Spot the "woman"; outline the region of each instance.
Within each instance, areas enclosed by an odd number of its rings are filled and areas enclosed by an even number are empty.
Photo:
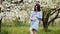
[[[41,5],[37,4],[34,6],[34,10],[31,14],[30,18],[31,22],[30,31],[31,34],[36,34],[36,32],[38,29],[39,22],[42,18],[42,11],[40,10],[40,6]]]

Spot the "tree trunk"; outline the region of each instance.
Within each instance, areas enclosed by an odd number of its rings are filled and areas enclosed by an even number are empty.
[[[0,32],[1,32],[1,19],[0,19]],[[1,7],[0,7],[0,12],[1,12]],[[1,18],[1,17],[0,17]]]
[[[43,21],[43,26],[46,32],[48,31],[48,23],[45,19],[45,21]]]
[[[1,31],[1,19],[0,21],[0,33]]]
[[[44,18],[45,15],[43,11],[43,18],[42,18],[44,30],[47,32],[48,30],[48,21],[49,15],[46,16],[46,18]]]

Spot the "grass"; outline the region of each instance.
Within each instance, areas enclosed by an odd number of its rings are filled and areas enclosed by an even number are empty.
[[[2,34],[30,34],[29,31],[29,27],[2,27],[1,31],[2,29]],[[43,27],[39,27],[38,32],[37,30],[37,34],[60,34],[60,27],[49,27],[49,31],[47,32],[44,31]]]
[[[29,30],[30,24],[30,23],[17,22],[13,22],[15,23],[6,23],[2,24],[1,33],[0,34],[30,34]],[[39,26],[38,32],[37,30],[37,34],[60,34],[60,25],[58,24],[57,24],[53,26],[49,26],[48,31],[49,32],[45,32],[41,23]]]

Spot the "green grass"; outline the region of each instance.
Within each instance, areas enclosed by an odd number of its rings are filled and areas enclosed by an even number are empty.
[[[30,34],[29,30],[30,24],[31,23],[25,23],[21,21],[22,22],[18,22],[8,23],[2,23],[1,33],[0,34]],[[60,34],[60,25],[58,24],[57,24],[53,26],[50,25],[48,29],[48,32],[45,32],[41,23],[39,26],[38,32],[37,30],[37,34]]]
[[[2,34],[30,34],[29,31],[29,27],[2,27],[1,31],[2,29]],[[47,32],[44,31],[43,27],[39,27],[38,32],[37,30],[37,34],[60,34],[60,27],[49,27],[49,31]]]

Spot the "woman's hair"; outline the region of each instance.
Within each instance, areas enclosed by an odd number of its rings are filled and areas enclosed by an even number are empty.
[[[36,5],[37,7],[37,11],[40,11],[40,5],[38,4],[37,3],[34,7],[34,11],[36,11]]]

